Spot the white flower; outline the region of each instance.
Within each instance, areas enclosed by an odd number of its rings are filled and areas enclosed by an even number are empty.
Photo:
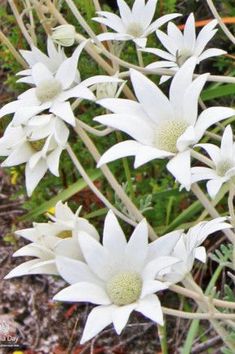
[[[206,251],[205,247],[201,245],[209,235],[215,232],[232,227],[231,225],[225,222],[226,218],[222,217],[219,217],[208,222],[204,221],[189,229],[189,230],[186,234],[182,230],[180,238],[178,233],[177,232],[171,233],[172,243],[175,241],[174,249],[167,254],[180,259],[180,262],[168,268],[163,270],[159,275],[158,279],[171,282],[176,283],[184,279],[187,274],[190,273],[193,267],[195,259],[196,259],[204,263],[206,262]],[[154,244],[159,240],[153,242],[151,247],[153,247],[156,253],[162,254],[161,249]],[[166,237],[170,238],[170,234],[161,237],[162,242],[166,241],[165,238]]]
[[[215,168],[203,167],[193,167],[191,171],[192,171],[192,178],[193,182],[204,180],[209,180],[207,183],[207,190],[211,198],[215,198],[221,187],[225,183],[232,179],[235,175],[235,144],[233,140],[233,133],[230,125],[226,127],[226,128],[223,134],[220,149],[218,146],[211,144],[197,144],[201,147],[206,150],[213,162]]]
[[[114,214],[110,211],[105,219],[103,239],[103,246],[98,242],[85,233],[80,236],[80,245],[87,264],[67,258],[63,257],[57,259],[57,264],[60,274],[72,285],[59,292],[54,298],[55,300],[73,302],[81,301],[86,302],[90,302],[99,306],[94,308],[89,315],[87,321],[81,341],[83,343],[93,337],[112,322],[117,333],[120,334],[127,323],[130,313],[134,310],[140,312],[145,316],[162,325],[163,323],[163,317],[160,303],[157,296],[153,293],[167,288],[169,284],[156,280],[155,277],[161,270],[177,262],[178,259],[171,257],[156,257],[150,260],[148,254],[148,228],[145,220],[139,223],[128,242],[127,242],[124,234]]]
[[[218,107],[214,107],[206,109],[198,116],[198,99],[202,89],[207,79],[208,74],[201,75],[192,82],[193,73],[196,63],[196,58],[191,58],[181,67],[174,77],[171,84],[170,89],[169,99],[165,96],[157,86],[142,74],[134,70],[131,70],[131,80],[137,97],[139,102],[123,99],[104,99],[98,102],[104,107],[115,113],[96,117],[95,120],[105,125],[122,131],[131,136],[135,140],[128,140],[117,144],[104,153],[99,162],[98,166],[125,156],[135,156],[135,160],[134,167],[136,168],[156,158],[170,158],[167,168],[173,175],[185,188],[190,189],[191,181],[190,158],[190,147],[199,141],[208,127],[221,120],[232,116],[235,112],[233,108]]]
[[[217,24],[217,20],[214,20],[208,23],[199,33],[196,38],[195,25],[195,19],[193,13],[191,13],[188,18],[185,25],[183,34],[173,22],[168,23],[167,34],[159,30],[156,33],[158,38],[167,51],[154,48],[147,48],[143,50],[154,54],[164,59],[163,61],[159,61],[149,64],[146,68],[153,70],[157,68],[169,68],[177,70],[182,66],[187,59],[193,56],[197,58],[197,64],[206,59],[214,56],[218,56],[226,53],[224,50],[212,48],[204,50],[207,44],[218,30],[214,29]],[[161,82],[165,81],[165,78],[169,78],[164,76]]]
[[[23,57],[29,66],[31,68],[18,72],[17,75],[21,76],[25,76],[25,77],[18,80],[18,82],[31,83],[33,83],[32,74],[31,69],[35,64],[40,63],[44,64],[52,73],[56,73],[56,72],[61,64],[66,60],[66,56],[63,49],[62,50],[59,46],[57,49],[50,37],[48,37],[47,42],[47,48],[48,56],[38,49],[38,48],[34,46],[33,45],[31,50],[20,50],[20,52]]]
[[[81,209],[80,207],[75,215],[69,207],[61,202],[57,202],[55,209],[55,218],[52,218],[54,222],[42,223],[34,223],[33,228],[21,230],[16,232],[17,235],[31,242],[31,243],[21,248],[13,254],[14,257],[25,256],[36,257],[36,259],[24,262],[12,270],[4,279],[7,279],[24,275],[35,274],[59,274],[56,264],[56,256],[64,256],[83,261],[84,259],[81,252],[79,244],[79,238],[81,231],[85,231],[92,237],[98,240],[99,236],[95,228],[85,219],[78,216]]]
[[[135,1],[131,10],[124,0],[117,0],[117,4],[120,12],[120,17],[110,12],[102,11],[96,12],[102,17],[96,17],[92,19],[107,26],[114,30],[114,31],[118,33],[104,33],[97,36],[100,41],[108,40],[112,40],[125,41],[132,40],[140,47],[145,47],[147,42],[147,36],[153,32],[158,28],[167,22],[181,15],[176,13],[163,16],[152,22],[154,16],[157,3],[157,0],[148,0],[145,5],[145,0],[135,0]]]
[[[66,126],[59,118],[53,115],[42,115],[31,118],[27,126],[13,126],[11,122],[5,131],[4,135],[0,140],[0,156],[7,156],[7,158],[2,164],[3,167],[8,167],[26,163],[25,173],[26,179],[26,187],[28,195],[30,196],[48,169],[56,176],[59,176],[59,170],[58,172],[60,155],[65,147],[69,134],[68,128]]]
[[[64,24],[66,25],[61,25],[56,27],[52,29],[52,40],[56,43],[63,46],[68,47],[73,45],[75,41],[76,31],[74,26],[69,24]]]
[[[72,56],[62,62],[55,74],[50,71],[42,62],[36,63],[32,68],[32,76],[35,87],[28,90],[19,96],[17,100],[7,104],[0,111],[0,118],[7,114],[15,112],[12,123],[15,125],[24,124],[33,116],[47,109],[68,123],[74,126],[75,124],[75,118],[70,104],[67,99],[74,98],[80,98],[94,100],[95,98],[91,91],[82,83],[74,86],[74,81],[77,74],[77,63],[81,50],[81,44],[74,52]]]

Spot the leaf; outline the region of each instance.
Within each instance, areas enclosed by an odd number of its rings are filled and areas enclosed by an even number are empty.
[[[38,216],[44,213],[49,209],[55,206],[55,204],[59,201],[63,201],[67,200],[77,193],[84,189],[87,185],[87,183],[81,178],[76,182],[68,187],[67,189],[63,190],[56,195],[56,196],[45,202],[38,207],[29,212],[25,215],[18,219],[22,221],[27,221],[35,219]],[[93,181],[102,176],[102,174],[100,170],[94,170],[89,176],[92,181]]]
[[[227,84],[225,85],[221,85],[215,88],[210,88],[206,90],[203,91],[201,95],[202,100],[205,101],[217,98],[231,95],[235,94],[235,84]]]

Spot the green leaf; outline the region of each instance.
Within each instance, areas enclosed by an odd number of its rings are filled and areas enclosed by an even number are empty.
[[[217,98],[231,95],[235,94],[235,84],[228,84],[224,85],[221,85],[215,88],[210,88],[202,92],[201,97],[203,101],[205,101]]]
[[[189,220],[202,209],[203,209],[203,207],[199,201],[196,201],[192,204],[177,217],[174,220],[169,226],[168,225],[164,231],[164,234],[169,232],[175,229],[176,228],[180,228],[178,227]]]
[[[25,215],[20,218],[19,220],[24,221],[28,221],[33,220],[38,216],[44,213],[51,208],[55,206],[58,201],[63,201],[67,200],[77,193],[84,189],[87,185],[87,184],[82,178],[78,180],[78,181],[71,185],[66,189],[58,193],[56,196],[45,202],[38,207],[29,212]],[[102,176],[102,174],[100,170],[96,170],[89,174],[90,179],[93,181],[97,179]]]

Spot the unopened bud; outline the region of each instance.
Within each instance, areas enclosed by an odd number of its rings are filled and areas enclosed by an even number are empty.
[[[57,27],[53,28],[52,36],[52,40],[56,43],[62,46],[68,47],[73,45],[75,41],[75,37],[76,33],[75,28],[73,25],[68,24],[66,25],[61,25]]]

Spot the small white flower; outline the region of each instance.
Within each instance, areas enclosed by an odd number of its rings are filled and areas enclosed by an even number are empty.
[[[215,168],[201,167],[193,167],[191,171],[192,171],[192,178],[193,182],[204,180],[209,180],[207,183],[207,190],[211,198],[215,198],[221,187],[225,183],[232,179],[235,175],[235,144],[233,140],[233,133],[230,125],[226,127],[226,128],[223,134],[220,149],[218,146],[211,144],[197,144],[201,147],[206,150],[213,162]]]
[[[168,254],[169,255],[180,259],[180,262],[162,271],[158,279],[175,283],[179,282],[184,279],[187,274],[190,273],[193,267],[195,259],[196,259],[204,263],[206,262],[206,251],[205,247],[201,245],[209,235],[221,230],[231,228],[232,226],[225,222],[227,218],[219,217],[208,222],[204,221],[189,229],[188,233],[184,233],[182,230],[179,238],[179,231],[172,233],[168,235],[163,236],[159,239],[164,243],[166,237],[170,238],[171,235],[172,241],[171,239],[172,245],[175,239],[175,244]],[[158,240],[151,244],[156,253],[156,247],[161,255],[161,250],[165,248],[159,248],[155,244]]]
[[[118,33],[104,33],[97,36],[100,41],[109,40],[125,41],[132,40],[140,47],[145,47],[147,42],[147,36],[153,32],[167,22],[181,15],[176,13],[163,16],[152,22],[154,16],[157,3],[158,0],[148,0],[145,5],[145,0],[135,0],[135,1],[131,10],[124,0],[117,0],[117,4],[120,12],[120,17],[110,12],[102,11],[97,12],[99,16],[92,19],[107,26],[114,30],[114,31]]]
[[[26,187],[28,195],[30,196],[48,169],[56,176],[59,176],[59,162],[60,156],[67,142],[69,131],[65,124],[57,117],[53,115],[42,115],[31,118],[27,126],[13,126],[11,122],[5,131],[4,135],[0,140],[0,156],[7,156],[7,158],[2,164],[3,167],[8,167],[26,163],[25,173],[26,179]]]
[[[159,61],[149,64],[146,68],[153,70],[157,68],[169,68],[177,70],[184,64],[187,59],[193,56],[197,58],[197,64],[206,59],[212,57],[227,54],[224,50],[213,48],[205,50],[205,47],[218,30],[214,28],[217,24],[217,20],[214,20],[208,23],[199,33],[196,38],[195,25],[195,19],[193,13],[191,13],[188,18],[185,25],[183,34],[173,22],[168,23],[167,34],[159,30],[156,33],[158,38],[167,51],[154,48],[146,48],[144,51],[154,54],[164,59],[163,61]],[[161,81],[161,82],[170,77],[164,76]]]
[[[32,74],[31,70],[34,65],[38,63],[44,64],[52,73],[56,73],[60,65],[67,59],[63,49],[59,47],[57,49],[50,37],[48,37],[47,42],[47,48],[48,56],[36,47],[33,45],[31,50],[20,50],[21,54],[29,66],[29,69],[24,70],[17,73],[17,75],[22,76],[26,76],[18,80],[18,82],[33,83]]]
[[[17,100],[7,104],[0,111],[0,117],[10,113],[15,113],[12,122],[15,125],[24,124],[33,116],[48,109],[52,113],[53,113],[68,123],[74,126],[75,124],[75,118],[70,104],[67,99],[74,98],[80,98],[94,100],[95,98],[91,91],[82,83],[74,85],[75,78],[77,74],[77,61],[84,44],[82,44],[76,49],[71,57],[62,62],[55,74],[54,74],[41,62],[35,64],[32,68],[32,76],[35,87],[31,88],[19,96]]]
[[[35,274],[59,274],[56,264],[56,256],[65,256],[79,260],[84,261],[79,244],[79,238],[81,231],[84,231],[95,239],[99,239],[98,231],[85,219],[78,216],[81,209],[80,207],[75,215],[69,207],[61,202],[57,202],[55,209],[55,217],[53,218],[53,222],[43,223],[34,223],[33,228],[21,230],[16,232],[17,235],[31,242],[31,243],[21,248],[13,254],[14,257],[25,256],[36,257],[36,259],[24,262],[12,270],[4,279],[7,279],[24,275]]]
[[[75,42],[76,31],[74,26],[69,24],[64,24],[66,25],[61,25],[56,27],[52,29],[52,40],[56,43],[62,46],[68,47],[72,46]]]
[[[128,242],[127,242],[124,234],[114,214],[110,211],[105,219],[103,239],[103,246],[87,234],[80,235],[80,245],[87,264],[64,257],[57,257],[57,266],[61,275],[72,285],[59,292],[54,298],[55,300],[71,302],[83,301],[99,305],[92,310],[88,317],[82,338],[81,343],[85,342],[93,337],[107,326],[113,322],[116,333],[120,334],[127,322],[131,312],[135,310],[154,321],[162,325],[163,323],[163,317],[160,303],[158,298],[154,293],[167,288],[169,284],[154,279],[161,270],[176,263],[179,259],[171,257],[156,257],[150,260],[148,252],[149,251],[148,240],[148,228],[145,220],[138,224]]]
[[[142,74],[134,70],[131,70],[131,79],[138,102],[124,99],[104,99],[98,102],[104,107],[115,113],[96,117],[95,120],[105,125],[122,131],[131,136],[135,140],[128,140],[117,144],[104,153],[99,162],[98,166],[125,156],[135,156],[135,160],[134,167],[136,168],[156,158],[170,158],[167,168],[173,175],[186,189],[190,189],[191,184],[190,153],[190,147],[196,144],[202,137],[207,128],[219,121],[234,115],[235,111],[231,108],[219,107],[214,107],[206,109],[198,116],[198,99],[202,89],[207,79],[208,74],[201,75],[192,82],[193,73],[197,60],[193,57],[188,60],[179,70],[174,77],[171,84],[170,89],[169,99],[165,96],[157,86]]]

